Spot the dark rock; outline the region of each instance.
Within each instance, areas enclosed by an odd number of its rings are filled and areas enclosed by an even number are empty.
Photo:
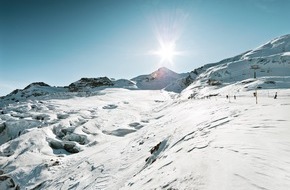
[[[54,149],[63,149],[64,146],[63,145],[60,141],[56,141],[56,140],[49,139],[48,142],[49,142],[49,146]]]
[[[54,166],[60,165],[60,162],[58,160],[56,161],[51,165]]]
[[[159,147],[161,144],[161,143],[160,141],[157,145],[152,148],[151,147],[150,153],[152,154],[156,151],[158,151]]]
[[[221,85],[221,82],[217,80],[213,79],[209,79],[207,82],[208,84],[212,86]]]
[[[9,94],[13,95],[11,94],[17,94],[20,90],[21,89],[17,89],[13,91]]]
[[[92,88],[104,86],[113,86],[114,84],[109,78],[105,77],[101,77],[97,78],[81,78],[80,80],[70,84],[68,87],[69,89],[69,91],[74,92],[83,91],[87,88]]]
[[[30,87],[37,86],[44,86],[49,87],[51,86],[43,82],[35,82],[33,83],[32,83],[25,87],[24,90],[26,90],[30,88]]]
[[[6,124],[5,123],[1,123],[0,126],[0,135],[6,128]]]
[[[64,145],[64,148],[67,152],[72,153],[77,153],[81,151],[79,150],[78,147],[77,148],[75,143],[70,143],[66,142]]]

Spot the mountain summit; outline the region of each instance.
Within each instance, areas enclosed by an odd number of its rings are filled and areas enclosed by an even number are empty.
[[[162,67],[157,70],[151,73],[152,74],[143,75],[130,79],[135,82],[136,82],[136,86],[140,89],[153,90],[159,90],[164,88],[175,81],[185,76],[183,75],[185,74],[179,74],[165,67]]]
[[[151,77],[154,79],[161,80],[159,79],[171,77],[174,78],[179,78],[180,76],[180,75],[173,71],[165,67],[162,67],[160,68],[152,73],[151,72]]]

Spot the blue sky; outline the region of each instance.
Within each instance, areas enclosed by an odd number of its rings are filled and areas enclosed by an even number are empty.
[[[4,95],[17,88],[22,88],[32,82],[42,81],[54,86],[67,85],[83,77],[94,77],[107,76],[113,78],[132,78],[138,75],[150,73],[159,67],[165,66],[177,72],[187,72],[207,63],[216,62],[222,59],[239,54],[247,50],[252,49],[276,37],[290,33],[289,19],[290,1],[286,0],[121,0],[17,0],[0,0],[0,95]],[[173,63],[160,62],[161,58],[150,53],[160,48],[159,40],[174,40],[176,51],[183,51],[182,55],[174,57]]]

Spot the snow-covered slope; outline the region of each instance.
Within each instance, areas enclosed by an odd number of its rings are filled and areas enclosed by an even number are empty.
[[[251,51],[246,52],[233,58],[223,60],[223,61],[213,64],[206,65],[194,71],[198,74],[194,82],[182,92],[187,94],[192,90],[192,94],[196,94],[205,89],[219,88],[229,84],[254,82],[258,81],[254,84],[260,84],[251,86],[259,89],[264,88],[268,89],[271,88],[290,88],[290,35],[286,35],[275,39]],[[248,88],[247,84],[244,88]],[[249,81],[250,78],[254,79]]]
[[[242,58],[245,59],[255,58],[260,57],[264,57],[280,54],[280,55],[286,52],[290,52],[290,34],[279,37],[278,37],[255,49],[245,54]]]
[[[193,82],[194,82],[197,76],[198,76],[195,72],[191,71],[193,72],[190,72],[186,74],[184,74],[184,77],[178,79],[172,82],[165,87],[164,90],[172,92],[179,93],[187,87]]]
[[[185,76],[185,74],[178,74],[168,69],[168,68],[163,67],[161,68],[160,68],[156,71],[148,75],[143,75],[130,79],[135,82],[136,82],[136,86],[140,89],[151,90],[158,90],[162,89],[166,87],[177,80]]]
[[[0,189],[26,189],[170,189],[283,189],[287,190],[290,186],[289,179],[290,165],[289,161],[290,151],[289,128],[290,90],[278,90],[278,99],[273,99],[274,90],[269,92],[265,90],[259,91],[259,103],[256,104],[251,92],[241,92],[236,100],[228,101],[223,95],[204,100],[190,100],[172,99],[170,94],[164,91],[135,91],[119,89],[104,89],[100,95],[88,97],[80,97],[59,100],[31,101],[14,104],[2,108],[3,114],[0,115],[1,127],[1,139],[5,139],[6,143],[1,141],[0,160]]]

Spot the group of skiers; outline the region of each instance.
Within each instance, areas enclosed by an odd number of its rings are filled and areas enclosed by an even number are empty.
[[[274,99],[277,99],[277,91],[274,96]],[[254,91],[253,96],[256,97],[257,95],[256,91],[255,93]],[[226,99],[229,99],[229,95],[226,95]],[[236,99],[236,95],[232,96],[235,98],[233,99]]]

